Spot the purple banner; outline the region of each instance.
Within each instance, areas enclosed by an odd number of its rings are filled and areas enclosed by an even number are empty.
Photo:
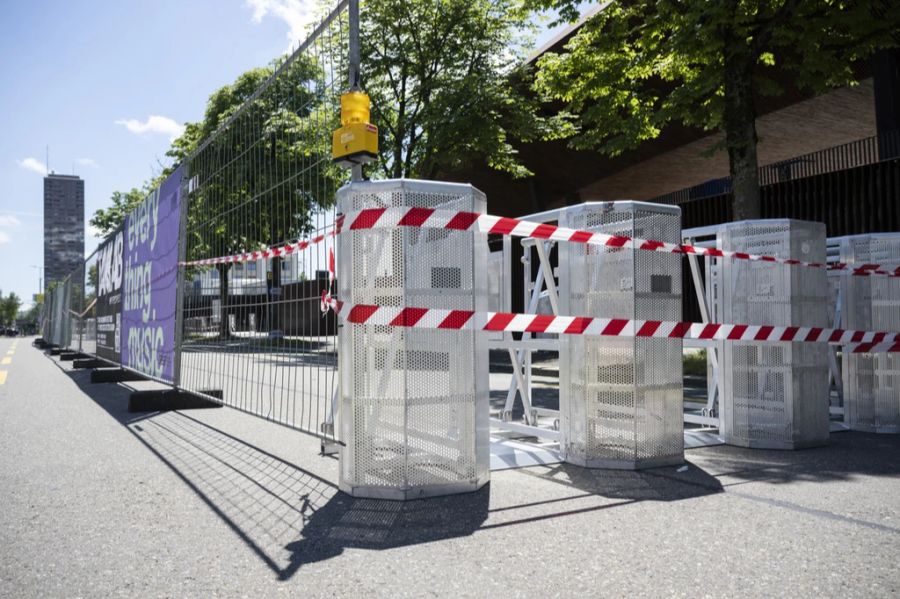
[[[122,365],[165,381],[174,382],[174,358],[180,217],[182,176],[183,172],[180,168],[173,173],[134,210],[127,216],[125,229],[124,276],[124,299],[122,307],[121,351]]]

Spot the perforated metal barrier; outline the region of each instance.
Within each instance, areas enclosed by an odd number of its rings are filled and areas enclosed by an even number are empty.
[[[868,432],[900,433],[900,355],[889,353],[850,353],[846,347],[843,356],[843,382],[845,423],[853,430]],[[891,331],[900,330],[900,279],[877,277],[856,277],[845,275],[840,277],[843,319],[842,327]],[[841,240],[840,255],[841,261],[851,264],[883,263],[900,263],[900,233],[852,236]]]
[[[428,330],[345,323],[339,329],[341,372],[341,412],[344,446],[341,451],[340,487],[352,495],[399,499],[476,490],[487,481],[489,468],[487,362],[485,339],[473,331]],[[483,311],[487,309],[486,259],[487,253],[486,235],[471,232],[400,227],[344,231],[339,237],[337,276],[340,300],[349,303]],[[354,183],[338,192],[340,209],[344,214],[362,209],[408,206],[484,213],[485,195],[468,185],[404,180]]]
[[[720,369],[721,407],[721,433],[727,443],[747,447],[791,449],[826,444],[829,434],[829,404],[827,348],[824,344],[739,342],[725,341]],[[758,261],[724,260],[720,270],[721,307],[718,311],[725,323],[828,327],[828,288],[825,269],[801,268]],[[718,235],[719,249],[775,256],[813,262],[825,262],[825,224],[785,219],[731,223],[723,226]]]
[[[638,468],[683,462],[682,383],[682,340],[593,337],[563,335],[560,340],[561,449],[567,462],[591,467]],[[562,314],[675,321],[681,319],[681,257],[676,255],[569,243],[560,245],[560,307]],[[562,212],[560,226],[618,235],[680,243],[680,208],[636,202],[591,203]]]

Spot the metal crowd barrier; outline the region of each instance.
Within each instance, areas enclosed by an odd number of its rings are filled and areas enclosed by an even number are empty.
[[[198,148],[168,172],[168,176],[100,245],[97,251],[63,281],[48,286],[41,334],[48,343],[93,357],[184,391],[329,440],[337,441],[334,404],[337,394],[337,323],[335,315],[321,312],[321,296],[334,286],[328,263],[333,262],[336,192],[349,175],[331,163],[331,137],[340,122],[339,93],[350,88],[350,54],[353,38],[358,48],[358,2],[341,0],[291,55],[280,58],[272,73]],[[300,250],[301,244],[328,235],[328,240]],[[261,250],[276,249],[262,258]]]

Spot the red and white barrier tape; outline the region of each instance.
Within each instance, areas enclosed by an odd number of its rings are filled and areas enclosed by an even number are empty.
[[[328,261],[328,271],[329,275],[327,288],[322,290],[320,305],[320,309],[323,314],[327,314],[334,302],[331,292],[334,283],[336,279],[335,256],[333,248],[329,248]]]
[[[266,248],[254,251],[225,256],[181,262],[180,266],[210,266],[221,264],[244,263],[264,259],[287,256],[307,249],[337,235],[341,230],[344,220],[343,214],[335,220],[335,229],[329,233],[320,235],[304,240],[300,240],[280,246]]]
[[[210,266],[218,264],[241,263],[276,257],[281,257],[296,253],[340,234],[345,223],[349,222],[349,230],[407,227],[449,229],[543,239],[609,247],[734,259],[774,263],[823,269],[833,271],[845,271],[854,276],[900,277],[900,264],[884,265],[871,263],[855,265],[841,262],[819,263],[681,244],[565,228],[552,225],[478,213],[413,207],[392,207],[367,209],[339,216],[335,223],[335,230],[327,234],[275,247],[226,256],[182,262],[181,266]]]
[[[510,218],[478,213],[413,207],[394,207],[365,209],[345,215],[349,230],[404,227],[433,228],[527,237],[617,248],[635,249],[667,253],[700,255],[704,256],[766,262],[833,270],[845,270],[856,276],[875,276],[900,277],[900,265],[859,264],[855,265],[837,262],[826,264],[709,248],[579,230]]]
[[[561,316],[406,307],[392,307],[362,304],[350,305],[331,298],[327,304],[349,323],[356,324],[428,329],[519,332],[621,337],[662,338],[764,342],[790,342],[827,343],[833,345],[853,345],[852,353],[866,353],[876,351],[900,352],[900,333],[864,331],[808,327],[677,322],[646,320]]]

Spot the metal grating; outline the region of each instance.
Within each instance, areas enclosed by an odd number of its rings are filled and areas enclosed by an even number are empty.
[[[566,461],[590,467],[635,468],[683,462],[683,451],[681,339],[617,339],[593,337],[565,336],[561,340],[560,370],[561,444]],[[604,317],[673,320],[681,319],[681,256],[652,252],[571,244],[560,244],[560,301],[562,314]],[[680,209],[636,202],[589,203],[562,212],[560,226],[680,243]]]
[[[721,407],[722,435],[726,443],[741,446],[790,449],[825,444],[829,435],[828,348],[825,344],[724,342],[721,372]],[[825,270],[798,268],[780,264],[725,260],[720,270],[721,310],[717,311],[723,322],[756,325],[828,326],[828,287]],[[732,223],[724,226],[719,232],[718,245],[722,249],[819,262],[825,262],[825,226],[820,223],[780,219]]]
[[[471,331],[418,330],[374,325],[345,324],[340,328],[341,402],[344,447],[341,458],[341,488],[354,495],[400,499],[473,490],[487,482],[489,466],[487,365],[486,342]],[[346,303],[450,309],[487,310],[486,239],[482,234],[459,231],[407,228],[393,229],[345,230],[339,238],[338,268],[339,298]],[[485,212],[485,195],[470,186],[403,180],[355,183],[343,188],[338,195],[342,213],[368,208],[409,206]]]
[[[843,373],[845,412],[845,423],[853,430],[869,432],[900,433],[900,355],[884,353],[876,354],[855,354],[843,352]],[[900,331],[900,279],[878,277],[854,277],[846,274],[840,277],[842,304],[844,316],[843,327],[869,330]],[[840,251],[840,260],[851,264],[870,263],[900,263],[900,233],[853,236],[842,240]]]

